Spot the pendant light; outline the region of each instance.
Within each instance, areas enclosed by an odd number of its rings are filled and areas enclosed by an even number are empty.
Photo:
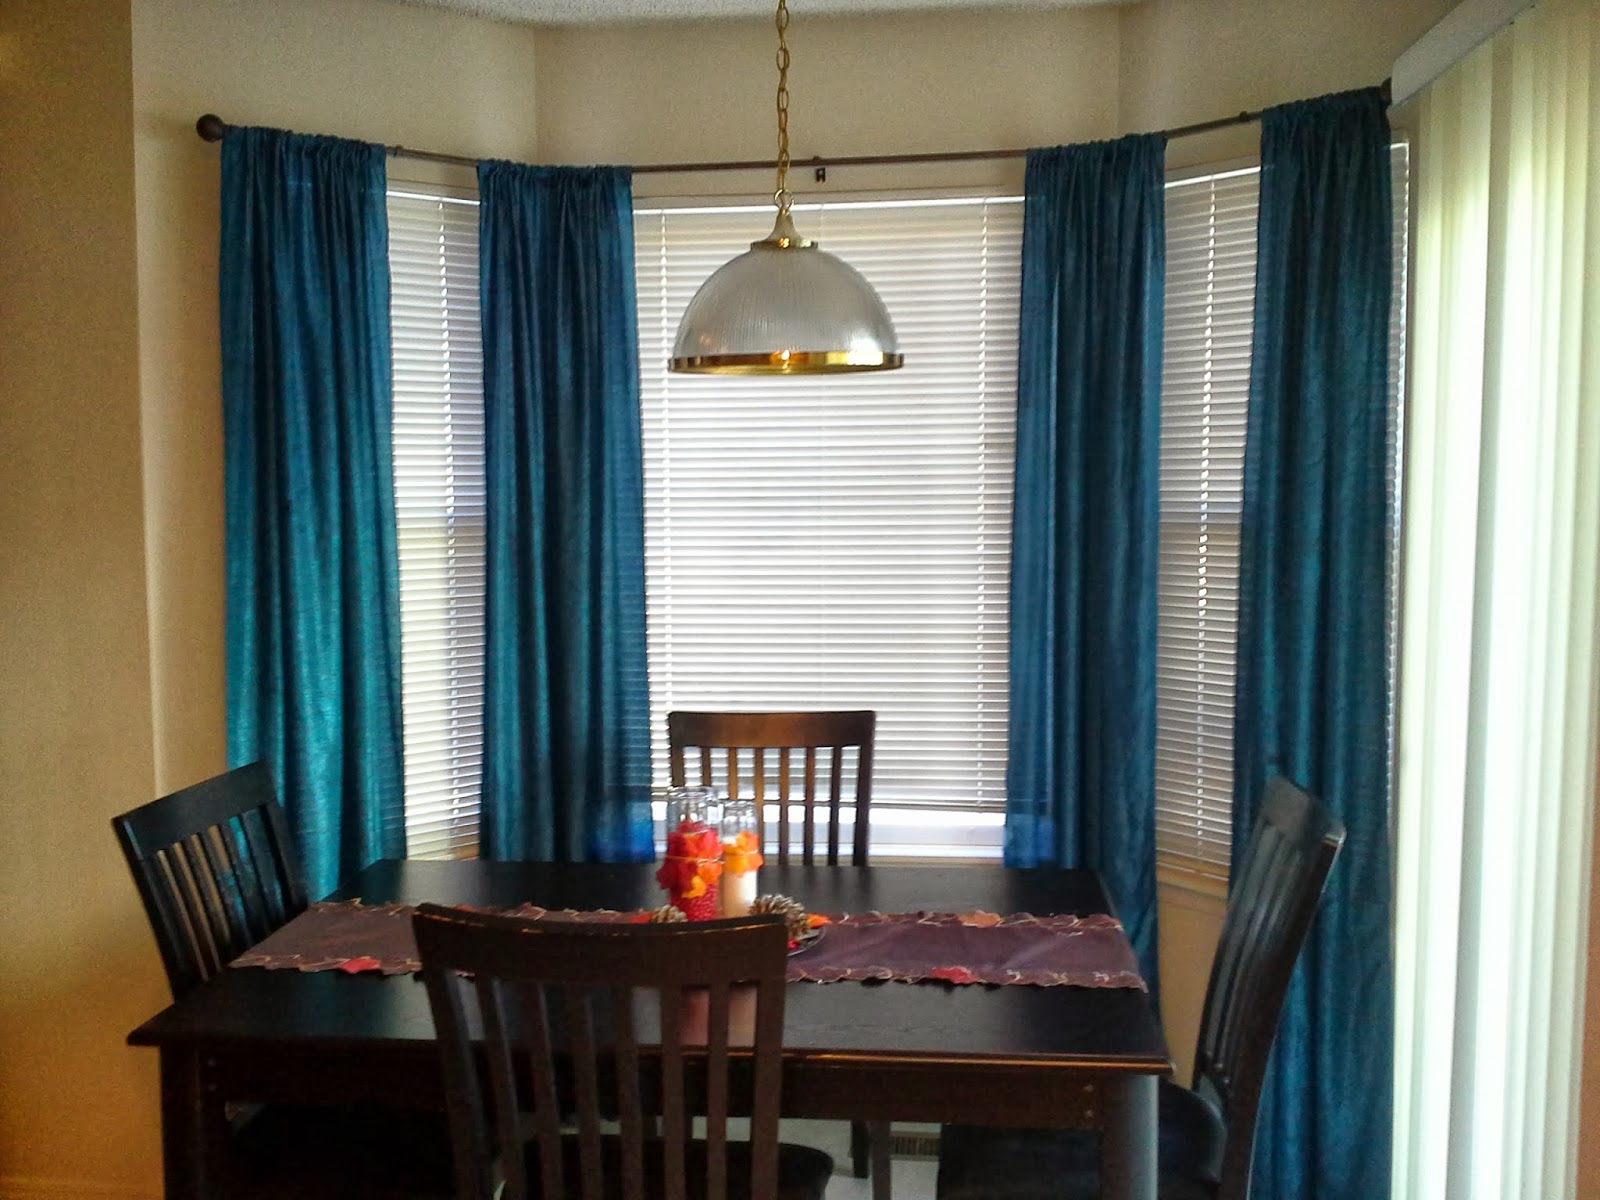
[[[672,372],[735,375],[784,375],[893,370],[904,363],[893,326],[883,302],[861,273],[798,234],[790,216],[787,75],[790,60],[785,36],[789,18],[786,0],[779,0],[776,12],[778,84],[776,99],[778,134],[775,200],[777,211],[773,233],[715,271],[700,287],[683,313],[669,365]]]

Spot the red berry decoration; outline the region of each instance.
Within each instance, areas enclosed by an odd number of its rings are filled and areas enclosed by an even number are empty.
[[[682,899],[677,902],[678,906],[690,921],[714,920],[720,916],[719,887],[715,884],[709,884],[700,896]]]

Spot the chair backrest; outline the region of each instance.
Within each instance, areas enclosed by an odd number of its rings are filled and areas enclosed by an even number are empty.
[[[749,1196],[775,1196],[787,936],[782,920],[772,914],[677,925],[528,921],[424,904],[414,915],[414,929],[442,1056],[459,1200],[491,1200],[504,1177],[504,1200],[522,1200],[531,1193],[522,1148],[532,1142],[540,1179],[533,1195],[589,1200],[647,1194],[646,1178],[657,1179],[665,1200],[723,1200],[728,1193],[727,1121],[730,1111],[750,1114]],[[706,1113],[704,1182],[687,1172],[690,1113]],[[576,1123],[576,1154],[564,1156],[561,1126],[564,1115]],[[602,1121],[617,1121],[615,1140],[602,1142]],[[482,1054],[474,1053],[474,1030],[481,1030]],[[661,1117],[660,1138],[646,1119]]]
[[[130,867],[154,934],[175,1000],[217,973],[232,959],[306,909],[307,903],[297,863],[271,776],[263,763],[253,763],[224,773],[113,818],[112,825]]]
[[[1242,860],[1238,862],[1205,1000],[1195,1063],[1194,1088],[1217,1106],[1227,1126],[1218,1194],[1220,1200],[1241,1200],[1248,1196],[1256,1117],[1266,1066],[1296,962],[1311,927],[1329,873],[1345,839],[1345,829],[1314,798],[1280,777],[1268,781],[1261,813]]]
[[[677,712],[668,713],[671,780],[675,787],[687,784],[686,751],[697,750],[698,771],[693,784],[726,786],[729,798],[754,799],[763,843],[767,841],[765,806],[775,803],[778,816],[776,848],[778,862],[788,863],[793,849],[790,804],[799,804],[803,813],[799,851],[806,866],[814,863],[817,840],[816,815],[819,786],[825,787],[829,816],[827,824],[827,864],[838,865],[842,806],[848,802],[853,811],[852,865],[867,863],[872,770],[876,715],[873,711],[773,713]]]

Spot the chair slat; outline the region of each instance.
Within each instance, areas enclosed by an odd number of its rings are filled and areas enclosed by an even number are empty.
[[[458,1148],[452,1159],[458,1197],[482,1197],[491,1193],[487,1171],[490,1155],[482,1091],[477,1087],[461,994],[462,981],[447,972],[424,971],[422,977],[428,993],[441,1051],[441,1073],[447,1097],[452,1144]],[[520,1195],[511,1187],[503,1200],[524,1200],[525,1188]]]
[[[730,1008],[728,985],[723,982],[710,985],[707,1008],[707,1099],[706,1106],[708,1161],[706,1193],[708,1200],[726,1200],[727,1188],[726,1155],[729,1108],[728,1083],[728,1053]]]
[[[237,891],[249,944],[263,939],[281,923],[275,917],[273,901],[264,886],[260,875],[241,853],[241,845],[249,844],[245,821],[246,815],[242,814],[218,826],[217,846],[219,859],[212,867],[218,876],[231,878]]]
[[[629,1196],[643,1195],[644,1190],[643,1156],[644,1123],[640,1081],[640,1057],[634,1026],[633,989],[615,986],[610,993],[615,1031],[617,1102],[620,1135],[623,1195]]]
[[[843,772],[843,746],[832,746],[830,757],[829,800],[830,819],[828,841],[828,865],[833,866],[838,864],[840,843],[841,783]]]
[[[222,918],[211,898],[207,866],[203,852],[197,844],[198,835],[192,835],[174,844],[171,850],[178,868],[179,894],[193,929],[197,935],[195,948],[199,967],[203,978],[209,978],[222,968],[224,961]]]
[[[569,1051],[576,1101],[575,1109],[584,1200],[603,1200],[604,1167],[601,1158],[601,1128],[602,1114],[599,1102],[598,1073],[598,1057],[592,1009],[587,988],[568,984],[562,990]]]
[[[776,1195],[778,1184],[778,1137],[781,1085],[781,1062],[777,1057],[758,1053],[753,1066],[753,1088],[750,1125],[751,1161],[750,1196],[757,1197]],[[754,1039],[757,1048],[782,1041],[784,979],[767,977],[756,982],[756,1008]]]
[[[535,1139],[539,1154],[542,1195],[549,1197],[564,1195],[564,1172],[561,1132],[561,1104],[556,1083],[556,1066],[550,1029],[550,1013],[545,987],[537,981],[523,980],[520,987],[523,1017],[527,1024],[524,1035],[530,1065]],[[518,1109],[513,1095],[499,1101],[514,1118]],[[515,1139],[502,1145],[516,1146],[521,1142]]]
[[[779,806],[779,828],[776,847],[779,862],[787,861],[793,840],[792,817],[789,803],[785,802]],[[812,811],[809,803],[803,806],[806,835],[805,845],[809,846]]]
[[[687,1139],[681,1031],[681,1013],[687,998],[684,990],[663,988],[659,1000],[662,1057],[661,1074],[663,1122],[663,1192],[666,1200],[686,1200],[685,1147]]]

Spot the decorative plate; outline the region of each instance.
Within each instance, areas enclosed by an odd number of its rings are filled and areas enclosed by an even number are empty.
[[[802,953],[814,946],[821,937],[827,927],[825,925],[812,928],[798,938],[792,941],[788,950],[790,956]]]

